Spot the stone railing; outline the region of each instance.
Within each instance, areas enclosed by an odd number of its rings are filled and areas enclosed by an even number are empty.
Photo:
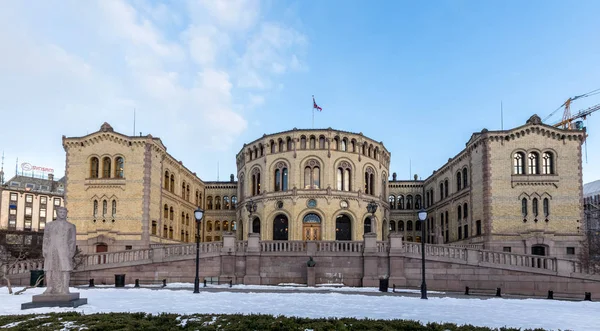
[[[262,252],[302,252],[306,251],[306,243],[303,241],[260,241],[260,247]]]
[[[317,241],[316,243],[317,247],[317,251],[324,252],[352,252],[361,253],[363,252],[364,242],[362,241]]]

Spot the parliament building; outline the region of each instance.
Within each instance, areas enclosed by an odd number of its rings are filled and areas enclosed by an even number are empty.
[[[221,241],[223,233],[233,232],[239,240],[246,240],[249,233],[260,233],[261,240],[318,241],[361,241],[365,233],[374,232],[379,240],[387,240],[389,233],[401,233],[406,241],[459,245],[516,253],[544,255],[575,259],[585,238],[581,152],[586,130],[565,130],[544,124],[535,114],[523,125],[509,130],[473,132],[465,148],[425,179],[400,179],[389,170],[391,154],[382,143],[361,134],[331,129],[297,129],[266,135],[245,144],[236,156],[237,176],[231,175],[230,181],[204,181],[169,153],[160,139],[152,136],[129,136],[116,132],[105,122],[98,131],[81,137],[63,137],[66,160],[65,204],[69,211],[69,220],[77,226],[78,245],[87,253],[143,248],[158,244],[195,242],[196,224],[193,213],[198,206],[206,211],[200,227],[202,241]],[[423,226],[417,218],[417,212],[424,207],[429,214]],[[427,234],[422,238],[422,225]]]

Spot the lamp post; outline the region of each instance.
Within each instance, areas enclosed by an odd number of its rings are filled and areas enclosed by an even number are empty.
[[[368,203],[367,207],[367,211],[372,214],[371,219],[371,232],[373,232],[373,218],[376,211],[378,207],[378,204],[373,200],[372,200]]]
[[[418,218],[421,223],[422,234],[421,238],[422,258],[422,274],[421,295],[421,299],[427,299],[427,290],[425,276],[425,225],[425,221],[427,218],[427,212],[423,207],[418,213]]]
[[[196,220],[197,225],[196,244],[196,258],[195,273],[194,288],[194,292],[192,293],[199,293],[199,261],[200,233],[201,219],[202,221],[204,211],[199,207],[194,211],[194,216]]]
[[[248,211],[249,227],[249,233],[253,233],[252,229],[253,230],[251,221],[251,217],[252,213],[256,212],[257,206],[256,202],[251,200],[247,201],[245,206],[247,211]]]

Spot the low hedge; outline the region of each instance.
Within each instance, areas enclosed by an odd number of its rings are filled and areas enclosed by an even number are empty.
[[[469,325],[458,325],[450,323],[433,323],[423,324],[417,321],[405,320],[379,320],[348,318],[321,318],[317,319],[266,315],[209,315],[197,314],[191,315],[163,314],[155,315],[143,313],[109,313],[84,315],[77,312],[66,312],[35,315],[10,315],[0,316],[0,328],[8,328],[12,330],[77,330],[81,329],[90,330],[223,330],[358,330],[402,330],[419,331],[423,330],[436,331],[527,331],[545,331],[541,329],[529,329],[523,330],[512,328],[492,328]]]

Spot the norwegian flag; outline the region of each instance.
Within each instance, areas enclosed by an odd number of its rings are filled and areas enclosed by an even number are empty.
[[[322,108],[317,105],[315,101],[314,96],[313,97],[313,109],[317,109],[318,111],[322,111]]]

